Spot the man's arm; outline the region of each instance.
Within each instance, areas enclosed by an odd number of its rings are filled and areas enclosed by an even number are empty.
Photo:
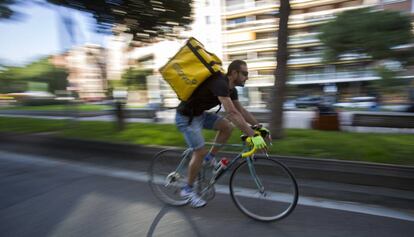
[[[259,123],[255,117],[248,111],[242,106],[238,100],[234,100],[232,101],[235,107],[241,114],[246,121],[251,125],[255,125],[259,124]]]
[[[219,96],[218,98],[225,110],[227,114],[230,121],[237,127],[247,135],[250,136],[254,136],[255,134],[254,130],[252,129],[246,121],[243,116],[235,106],[233,102],[230,98],[231,97],[221,97]]]

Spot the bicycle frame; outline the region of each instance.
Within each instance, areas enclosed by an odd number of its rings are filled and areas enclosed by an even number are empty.
[[[250,149],[244,145],[236,144],[224,144],[210,143],[206,143],[207,145],[218,146],[237,147],[241,147],[244,149],[237,156],[232,159],[227,167],[221,172],[214,175],[210,180],[208,185],[201,192],[203,193],[214,185],[220,177],[228,171],[231,170],[234,165],[242,158],[246,158],[251,176],[253,177],[254,181],[261,193],[264,193],[264,188],[259,178],[257,177],[253,162],[254,152],[249,154],[248,156],[244,156]],[[180,163],[174,172],[176,173],[182,169],[184,165],[187,165],[187,161],[191,158],[190,154],[192,154],[193,148],[187,148],[182,154],[182,159]],[[266,158],[268,155],[266,152]]]
[[[203,166],[199,173],[195,183],[194,190],[199,196],[206,201],[212,200],[216,193],[215,185],[221,177],[229,171],[230,175],[229,182],[230,195],[233,201],[241,212],[254,219],[267,222],[281,219],[287,216],[292,212],[296,205],[298,200],[298,187],[297,182],[291,171],[284,165],[275,159],[272,159],[265,151],[264,156],[255,156],[255,149],[246,144],[225,144],[207,143],[207,145],[216,146],[238,147],[241,152],[235,155],[230,155],[228,164],[226,168],[213,171],[211,166]],[[181,152],[173,149],[168,149],[158,152],[150,167],[150,181],[151,187],[155,194],[163,201],[171,205],[180,206],[188,204],[188,200],[181,196],[181,188],[185,183],[187,175],[187,169],[193,154],[193,149],[189,148]],[[269,203],[260,207],[265,208],[266,212],[256,211],[257,205],[250,206],[251,202],[262,203],[263,201]],[[274,195],[278,195],[280,192],[284,200],[273,199]],[[280,185],[278,181],[280,174],[282,175],[281,179],[282,185],[280,189],[277,185]],[[275,208],[267,210],[267,204]],[[278,204],[279,201],[289,203],[282,205]],[[276,182],[272,179],[274,172],[276,176]],[[285,197],[289,197],[289,201],[284,201]],[[249,202],[245,203],[246,197],[249,198]],[[171,155],[171,162],[167,162]],[[245,162],[242,158],[246,158]],[[228,151],[223,149],[223,152]]]

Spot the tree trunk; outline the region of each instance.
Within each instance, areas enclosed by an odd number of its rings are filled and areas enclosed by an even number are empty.
[[[273,92],[271,98],[272,98],[271,105],[271,113],[272,113],[270,125],[270,130],[274,139],[280,139],[284,137],[283,128],[283,109],[284,97],[286,88],[287,76],[287,67],[288,51],[287,47],[288,37],[288,20],[290,13],[291,9],[289,0],[280,0],[279,17],[278,45],[277,56],[277,66],[275,72],[275,79]]]

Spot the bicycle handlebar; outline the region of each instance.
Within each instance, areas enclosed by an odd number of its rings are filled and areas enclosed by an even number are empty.
[[[257,151],[256,147],[252,146],[254,147],[250,150],[244,153],[241,154],[242,158],[245,158],[251,156]]]

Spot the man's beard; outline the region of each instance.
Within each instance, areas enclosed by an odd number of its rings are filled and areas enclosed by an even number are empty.
[[[245,86],[245,81],[236,80],[235,83],[236,86],[243,87]]]

